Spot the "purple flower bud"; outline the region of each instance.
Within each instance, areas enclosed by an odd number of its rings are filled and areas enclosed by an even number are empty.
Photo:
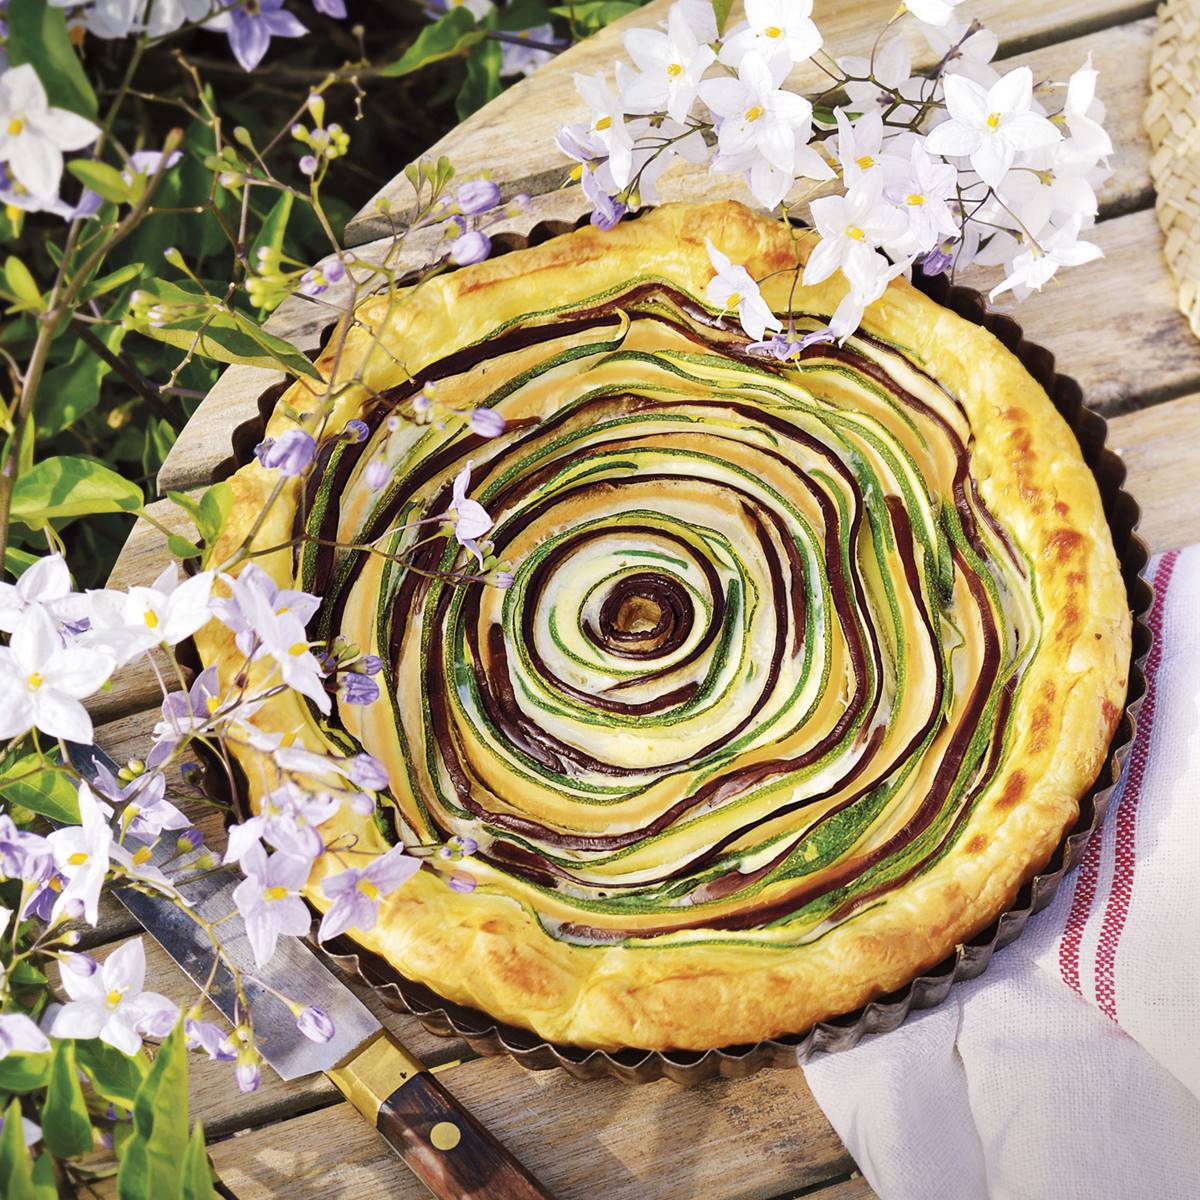
[[[316,11],[326,16],[337,19],[346,18],[347,12],[344,0],[313,0],[313,6]]]
[[[345,267],[340,258],[334,256],[320,263],[320,269],[327,283],[337,283],[345,277]]]
[[[461,872],[454,872],[449,878],[448,883],[450,888],[456,892],[462,894],[470,894],[476,889],[477,885],[476,880],[471,876]]]
[[[936,276],[944,273],[951,265],[953,260],[951,255],[939,245],[923,257],[921,261],[922,274],[928,277]]]
[[[474,854],[478,849],[478,844],[476,840],[469,836],[464,835],[456,837],[456,841],[461,852],[465,857]]]
[[[348,802],[353,812],[360,816],[369,817],[375,812],[376,803],[373,797],[363,792],[353,792],[348,795]]]
[[[346,424],[343,430],[343,434],[349,437],[352,442],[358,444],[366,440],[369,435],[369,428],[364,421],[357,419],[350,419]]]
[[[485,438],[493,438],[501,435],[506,427],[505,419],[493,409],[482,408],[473,410],[470,417],[470,427],[473,433]]]
[[[373,703],[379,698],[380,690],[378,684],[368,676],[354,672],[346,672],[341,677],[341,687],[342,699],[349,705],[367,705]]]
[[[526,193],[519,193],[514,195],[510,202],[510,206],[515,209],[523,211],[528,208],[532,201],[530,194]]]
[[[362,673],[372,676],[381,672],[384,666],[384,662],[382,658],[376,655],[364,655],[359,661],[358,666]]]
[[[305,175],[310,177],[315,174],[318,166],[316,157],[310,154],[305,154],[299,161],[298,166],[300,171]]]
[[[316,443],[312,436],[300,429],[288,429],[277,439],[266,439],[255,447],[254,454],[265,468],[278,470],[285,476],[293,477],[302,474],[312,462],[316,451]]]
[[[460,266],[472,265],[486,260],[491,252],[491,239],[483,231],[475,230],[458,237],[450,244],[450,256],[453,262]]]
[[[261,1072],[257,1061],[251,1060],[246,1062],[239,1062],[235,1069],[235,1079],[240,1090],[244,1093],[252,1093],[258,1089],[261,1079]]]
[[[498,571],[494,580],[494,586],[504,590],[512,586],[514,578],[511,572],[505,571]]]
[[[372,791],[380,791],[386,789],[390,782],[388,772],[381,762],[369,754],[360,753],[349,760],[347,771],[348,776],[355,786]]]
[[[203,840],[200,831],[194,827],[190,827],[179,834],[177,841],[177,848],[180,853],[187,853],[196,850]]]
[[[484,179],[476,179],[467,182],[457,188],[456,194],[459,208],[464,214],[477,214],[496,207],[500,202],[500,189],[494,182]]]
[[[305,1037],[312,1041],[323,1044],[331,1040],[336,1031],[334,1022],[323,1009],[313,1006],[307,1006],[300,1012],[296,1023],[299,1030]]]
[[[98,964],[95,959],[88,954],[69,952],[60,955],[60,962],[63,967],[79,977],[86,978],[91,976],[96,972]]]
[[[373,459],[367,466],[364,473],[364,479],[368,487],[374,490],[379,490],[387,484],[391,476],[391,467],[384,459]]]

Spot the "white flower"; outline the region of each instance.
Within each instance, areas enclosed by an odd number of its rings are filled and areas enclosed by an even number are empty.
[[[904,0],[904,7],[919,21],[930,25],[939,26],[945,25],[950,19],[954,9],[963,0]]]
[[[865,113],[877,110],[885,100],[891,105],[893,91],[914,102],[914,105],[901,105],[890,115],[895,122],[904,122],[915,116],[927,81],[913,77],[910,54],[904,37],[895,36],[887,40],[876,52],[873,65],[870,59],[852,56],[838,59],[838,65],[850,79],[845,86],[847,101],[845,108],[850,112]],[[872,74],[877,83],[869,81]]]
[[[882,171],[885,179],[892,179],[906,170],[905,158],[890,152],[895,141],[885,150],[883,142],[885,131],[881,114],[876,111],[869,111],[852,123],[841,107],[834,111],[838,127],[838,156],[845,185],[849,187],[868,171]]]
[[[7,70],[0,77],[0,161],[7,162],[14,177],[34,195],[48,199],[57,196],[63,169],[63,152],[80,149],[95,141],[100,131],[93,123],[67,110],[49,105],[46,93],[34,67],[27,63]]]
[[[1061,135],[1050,121],[1032,111],[1032,73],[1028,67],[1019,67],[1004,76],[988,90],[962,75],[949,75],[944,79],[945,100],[951,118],[932,130],[925,141],[930,153],[954,157],[969,156],[972,166],[988,186],[997,187],[1012,165],[1018,152],[1038,149],[1057,142]]]
[[[300,894],[310,871],[310,862],[284,853],[275,853],[268,858],[261,845],[250,846],[240,863],[247,877],[233,890],[234,901],[245,922],[246,932],[259,967],[263,966],[273,957],[279,935],[302,937],[309,931],[311,923],[309,912]]]
[[[903,215],[885,201],[882,194],[883,177],[877,172],[863,175],[845,194],[820,198],[811,203],[811,214],[821,239],[810,255],[803,274],[803,284],[810,285],[822,282],[839,269],[857,293],[868,294],[875,290],[892,265],[877,249],[903,235],[906,223]]]
[[[70,574],[62,554],[52,554],[39,559],[24,571],[14,584],[0,581],[0,630],[12,633],[16,628],[20,617],[32,607],[38,607],[46,611],[57,624],[77,619],[86,614],[87,598],[72,592]]]
[[[46,1036],[33,1020],[25,1014],[15,1012],[0,1015],[0,1061],[12,1053],[47,1053],[52,1049]]]
[[[58,1038],[87,1039],[97,1037],[127,1055],[134,1055],[141,1047],[143,1034],[165,1035],[178,1019],[178,1008],[167,998],[155,992],[142,990],[145,977],[145,954],[141,939],[137,938],[124,944],[111,954],[95,973],[85,977],[68,970],[60,973],[61,985],[71,999],[56,1014],[50,1030],[51,1036]]]
[[[266,656],[272,659],[278,668],[284,684],[309,697],[323,713],[331,712],[331,701],[323,682],[324,672],[309,647],[304,624],[291,610],[284,608],[277,611],[262,591],[248,591],[242,601],[244,613],[259,643],[254,658]]]
[[[979,26],[968,37],[969,25],[951,18],[945,25],[920,24],[921,31],[936,60],[946,64],[946,72],[965,75],[988,88],[998,79],[998,73],[989,65],[998,50],[998,39],[995,33]]]
[[[160,573],[152,585],[131,587],[127,593],[100,591],[88,593],[92,602],[90,630],[83,636],[83,643],[110,651],[122,665],[158,645],[175,645],[192,635],[211,618],[210,597],[213,579],[212,572],[203,572],[180,581],[177,565],[172,563]]]
[[[757,284],[742,265],[736,265],[706,237],[706,244],[711,262],[716,273],[708,285],[706,295],[711,303],[725,310],[736,311],[743,328],[754,342],[761,341],[766,328],[781,330],[783,325],[763,300]]]
[[[745,9],[747,20],[729,32],[720,54],[721,62],[736,68],[748,53],[756,53],[769,62],[781,57],[788,66],[802,62],[812,56],[822,46],[822,36],[811,18],[813,0],[746,0]]]
[[[737,79],[723,78],[704,81],[700,90],[705,102],[720,120],[718,129],[719,147],[722,154],[736,156],[749,152],[757,154],[781,170],[790,171],[794,163],[794,129],[811,121],[812,109],[806,98],[780,89],[783,77],[779,69],[773,71],[759,54],[748,54],[741,60]]]
[[[111,654],[77,645],[64,646],[51,617],[37,607],[28,609],[18,622],[7,647],[0,646],[0,740],[15,737],[35,727],[50,737],[90,744],[93,734],[92,720],[80,700],[95,693],[111,675],[115,665]]]
[[[683,10],[676,5],[669,13],[667,32],[650,29],[635,29],[625,33],[624,44],[640,73],[622,89],[621,99],[631,112],[656,112],[664,109],[674,121],[684,122],[694,103],[702,76],[716,58],[711,46],[698,42]]]
[[[911,257],[930,248],[943,237],[955,237],[960,230],[947,202],[955,196],[958,174],[953,166],[932,158],[918,141],[912,146],[907,171],[903,177],[887,185],[887,196],[906,218],[908,229],[894,249],[902,256]]]
[[[82,10],[83,26],[95,36],[106,39],[123,39],[141,27],[145,0],[97,0]],[[74,9],[81,7],[77,0],[49,0],[51,7]]]
[[[502,43],[502,51],[501,76],[530,75],[555,56],[553,52],[535,46],[510,43]],[[555,35],[553,25],[547,23],[517,32],[515,36],[535,42],[549,43],[553,41]]]
[[[828,328],[831,335],[841,343],[858,329],[866,308],[882,296],[890,282],[907,269],[910,263],[906,260],[897,264],[889,265],[862,287],[851,286],[847,291],[831,316]]]
[[[1059,267],[1080,265],[1102,257],[1103,251],[1093,243],[1079,241],[1081,218],[1077,215],[1041,243],[1039,247],[1033,247],[1015,257],[1010,274],[990,292],[989,297],[994,299],[1006,290],[1024,288],[1039,290],[1057,271]]]
[[[680,12],[688,23],[696,40],[702,43],[715,43],[718,38],[716,19],[711,0],[676,0],[671,8]]]
[[[1090,52],[1085,64],[1071,76],[1067,86],[1067,95],[1061,119],[1070,133],[1070,138],[1063,150],[1073,158],[1086,159],[1091,163],[1111,155],[1113,150],[1111,139],[1101,123],[1104,118],[1104,106],[1095,97],[1095,89],[1098,73],[1093,67]]]
[[[467,496],[473,464],[469,460],[455,478],[452,491],[452,505],[447,515],[453,520],[455,537],[459,544],[476,556],[482,568],[484,557],[477,540],[492,527],[493,520],[479,502]]]
[[[214,0],[153,0],[149,12],[149,19],[146,30],[153,39],[174,31],[184,24],[200,22],[209,16],[215,6]]]
[[[632,160],[633,142],[625,123],[625,114],[618,96],[613,93],[604,75],[600,73],[591,76],[576,74],[573,79],[577,90],[591,111],[588,132],[591,139],[603,146],[609,157],[609,165],[618,188],[626,188],[632,176]]]
[[[111,808],[95,798],[87,782],[81,782],[78,794],[81,825],[62,827],[51,832],[47,838],[58,870],[68,881],[52,907],[52,921],[63,915],[74,917],[80,911],[89,925],[96,926],[99,896],[108,870],[112,848],[112,831],[108,823]]]

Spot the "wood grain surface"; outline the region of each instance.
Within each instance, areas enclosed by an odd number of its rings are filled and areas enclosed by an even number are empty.
[[[1039,79],[1062,80],[1092,52],[1117,152],[1100,195],[1102,221],[1089,236],[1104,248],[1107,259],[1069,272],[1016,313],[1028,336],[1056,351],[1060,369],[1080,379],[1090,403],[1110,415],[1110,442],[1129,466],[1129,489],[1143,507],[1142,532],[1155,551],[1200,540],[1195,441],[1200,433],[1200,349],[1176,308],[1153,214],[1147,145],[1140,129],[1154,4],[1108,0],[1067,0],[1055,4],[981,0],[970,8],[1002,36],[1001,56],[1021,55]],[[801,1071],[767,1071],[741,1081],[714,1080],[690,1090],[665,1081],[638,1087],[607,1080],[583,1083],[558,1072],[529,1073],[506,1058],[478,1058],[465,1044],[435,1038],[413,1018],[385,1012],[374,997],[367,998],[386,1023],[559,1198],[596,1200],[781,1200],[801,1194],[824,1200],[865,1200],[874,1195],[811,1097]],[[192,1111],[206,1122],[214,1166],[238,1200],[378,1200],[427,1194],[324,1077],[285,1084],[264,1071],[263,1086],[249,1098],[235,1092],[228,1066],[193,1061]],[[611,63],[624,27],[660,20],[669,0],[658,0],[639,14],[569,52],[456,128],[434,151],[451,155],[464,176],[487,170],[506,192],[542,193],[510,226],[521,233],[542,219],[572,220],[584,210],[578,187],[559,188],[565,173],[550,140],[555,127],[581,113],[570,76]],[[228,468],[234,431],[257,417],[257,395],[278,375],[231,367],[182,434],[159,476],[163,488],[202,488]],[[149,667],[125,672],[95,705],[100,741],[119,761],[142,749],[155,720],[158,686]],[[838,53],[861,51],[895,7],[894,0],[817,0],[815,18]],[[147,582],[169,561],[161,533],[139,521],[115,566],[113,583]],[[306,348],[317,346],[331,311],[297,297],[279,308],[270,328]],[[195,993],[164,952],[148,943],[149,984],[185,1005]],[[365,259],[382,254],[391,242],[373,204],[348,227],[348,240]],[[664,176],[663,199],[704,198],[726,190],[701,173],[680,168]],[[87,943],[111,948],[134,930],[128,914],[110,903]],[[187,532],[187,520],[165,501],[151,510],[159,520]],[[419,238],[401,261],[414,266],[429,249]],[[396,181],[384,191],[396,198],[404,186]]]

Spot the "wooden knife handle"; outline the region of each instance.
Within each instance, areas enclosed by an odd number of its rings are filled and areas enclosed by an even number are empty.
[[[348,1062],[329,1072],[330,1078],[439,1200],[553,1200],[552,1195],[536,1182],[504,1147],[473,1118],[419,1062],[386,1032]]]

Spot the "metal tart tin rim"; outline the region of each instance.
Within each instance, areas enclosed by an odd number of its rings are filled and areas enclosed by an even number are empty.
[[[1102,822],[1131,749],[1146,688],[1144,666],[1153,638],[1146,619],[1154,599],[1153,587],[1141,576],[1151,554],[1137,531],[1141,508],[1123,486],[1127,471],[1121,458],[1107,446],[1107,421],[1084,404],[1082,389],[1074,379],[1056,372],[1054,354],[1025,338],[1021,325],[1010,316],[990,310],[979,291],[949,283],[944,276],[929,278],[916,274],[913,282],[925,295],[996,336],[1043,387],[1071,429],[1097,482],[1122,572],[1133,617],[1132,655],[1126,704],[1099,776],[1080,802],[1080,816],[1056,848],[1045,867],[1020,889],[1013,905],[936,967],[920,974],[901,990],[874,999],[855,1011],[819,1022],[805,1031],[746,1044],[699,1051],[590,1049],[547,1041],[531,1031],[497,1021],[483,1012],[450,1002],[343,935],[318,947],[324,958],[346,978],[372,989],[391,1010],[415,1016],[431,1034],[463,1039],[480,1055],[507,1055],[530,1071],[561,1068],[577,1079],[610,1077],[633,1084],[665,1079],[691,1086],[714,1077],[741,1078],[768,1067],[795,1068],[815,1054],[852,1049],[865,1035],[889,1032],[904,1023],[910,1013],[942,1004],[954,983],[980,976],[996,952],[1020,937],[1031,915],[1046,907]],[[213,474],[222,480],[248,462],[273,408],[288,384],[272,384],[259,397],[257,416],[240,424],[232,434],[232,454]],[[575,222],[541,220],[524,235],[508,233],[493,238],[493,256],[527,248],[583,226],[586,216]]]

